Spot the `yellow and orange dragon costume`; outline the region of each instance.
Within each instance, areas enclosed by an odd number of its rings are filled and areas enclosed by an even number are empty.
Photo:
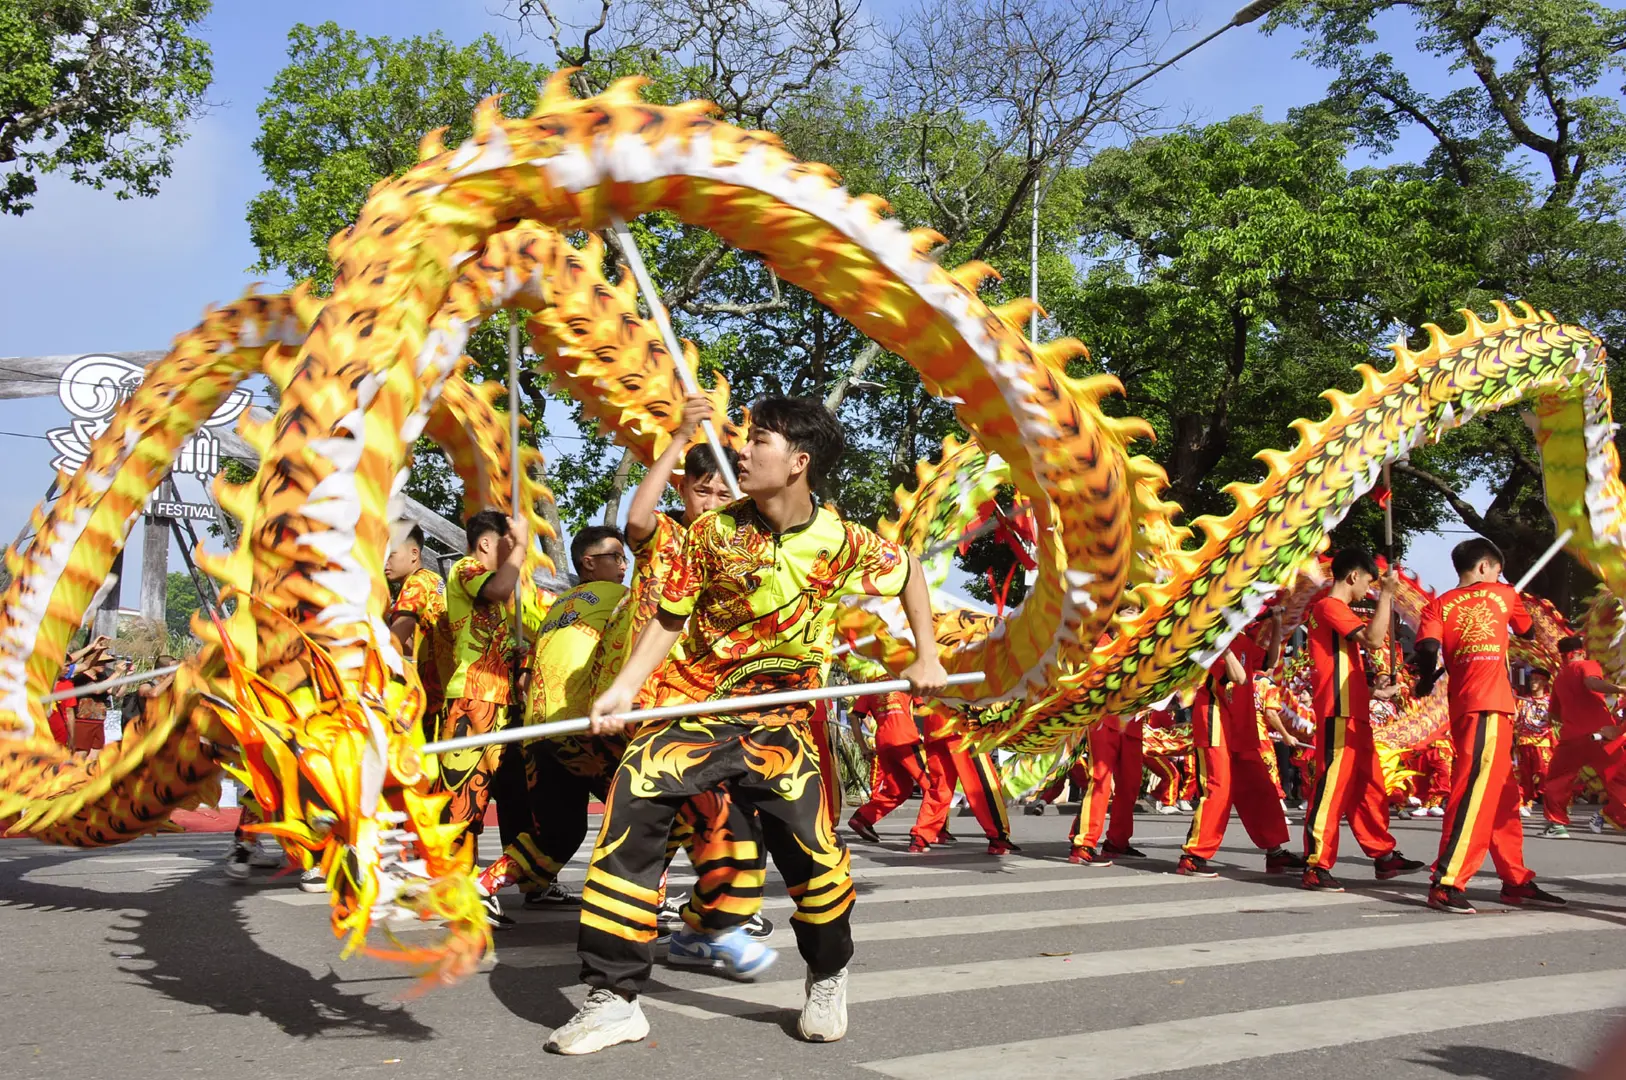
[[[36,512],[32,539],[6,556],[13,576],[0,617],[0,820],[9,834],[74,845],[117,844],[157,829],[172,811],[207,800],[227,767],[251,785],[271,833],[326,872],[335,930],[348,946],[417,961],[442,980],[469,973],[491,945],[469,872],[473,853],[457,829],[441,826],[432,758],[421,754],[421,689],[388,640],[383,560],[418,436],[440,440],[463,479],[468,504],[509,509],[509,467],[523,469],[522,510],[543,533],[536,452],[512,448],[491,388],[470,386],[460,373],[469,330],[498,309],[526,309],[534,353],[554,384],[647,462],[671,438],[680,392],[658,333],[638,315],[631,283],[608,284],[598,247],[574,248],[562,236],[661,209],[749,251],[917,369],[929,391],[951,402],[973,441],[952,446],[905,499],[896,532],[920,550],[1002,481],[1014,486],[1034,522],[1034,582],[1022,607],[1000,618],[946,614],[945,666],[987,675],[962,691],[981,739],[1031,753],[1051,749],[1105,712],[1131,713],[1188,687],[1234,635],[1325,544],[1325,534],[1375,481],[1382,463],[1479,412],[1523,401],[1535,410],[1551,508],[1575,551],[1617,596],[1626,588],[1622,498],[1602,349],[1595,336],[1525,307],[1450,335],[1432,326],[1427,349],[1398,347],[1389,372],[1363,366],[1357,394],[1330,392],[1331,416],[1299,423],[1296,448],[1262,453],[1266,479],[1229,488],[1235,510],[1176,529],[1159,468],[1127,450],[1149,427],[1099,410],[1115,379],[1070,379],[1065,367],[1086,350],[1072,339],[1038,345],[1023,337],[1028,301],[988,308],[977,292],[992,271],[976,262],[948,271],[932,257],[942,238],[889,220],[881,199],[848,193],[830,168],[794,159],[772,135],[720,124],[703,101],[662,108],[641,102],[637,79],[578,101],[558,75],[528,118],[506,119],[488,102],[461,147],[426,137],[418,166],[373,188],[354,225],[332,239],[333,292],[249,297],[211,311],[149,370],[52,505]],[[276,415],[242,427],[262,458],[252,483],[217,486],[221,504],[243,524],[238,550],[203,564],[236,602],[223,627],[199,626],[206,643],[113,745],[94,755],[68,753],[49,738],[41,700],[135,519],[186,438],[240,380],[262,372],[280,391]],[[895,665],[905,657],[884,611],[856,611],[844,633],[875,633],[871,654]],[[376,919],[405,908],[442,928],[410,944],[369,938]],[[1600,602],[1599,643],[1618,653],[1619,611]],[[1141,605],[1107,646],[1094,647],[1126,598]]]

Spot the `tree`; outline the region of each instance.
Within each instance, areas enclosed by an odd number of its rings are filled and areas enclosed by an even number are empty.
[[[66,171],[74,181],[101,189],[112,183],[118,198],[154,195],[171,170],[173,150],[187,138],[187,125],[201,113],[213,70],[209,46],[188,34],[211,10],[211,0],[11,0],[0,7],[0,211],[20,215],[32,208],[38,175]]]
[[[509,116],[528,113],[548,72],[510,53],[489,33],[460,48],[439,34],[407,39],[363,37],[330,21],[316,27],[296,24],[289,33],[288,63],[277,75],[259,109],[261,132],[254,144],[271,187],[252,198],[247,213],[251,236],[261,256],[254,269],[312,281],[322,292],[331,286],[333,271],[326,248],[330,236],[352,223],[372,186],[415,165],[420,137],[443,126],[451,145],[471,135],[473,113],[482,99],[500,93]],[[409,494],[446,517],[461,519],[461,493],[442,454],[428,439],[418,442]],[[498,315],[473,332],[465,349],[474,362],[471,379],[506,379],[506,316]],[[528,379],[522,408],[538,436],[547,434],[541,389],[535,377]],[[549,542],[549,553],[559,567],[567,565],[562,544]]]
[[[184,637],[189,636],[191,618],[201,605],[196,586],[189,574],[173,570],[167,576],[165,607],[165,624],[170,635]]]
[[[1283,125],[1247,115],[1102,152],[1080,174],[1081,198],[1078,222],[1091,268],[1075,299],[1063,302],[1058,315],[1093,349],[1093,364],[1118,376],[1127,388],[1123,400],[1107,404],[1147,418],[1158,434],[1149,450],[1169,471],[1172,497],[1192,516],[1229,509],[1224,483],[1260,479],[1255,452],[1291,441],[1290,420],[1326,415],[1319,391],[1332,386],[1354,387],[1352,364],[1373,359],[1374,344],[1433,314],[1473,281],[1459,265],[1462,245],[1472,243],[1474,228],[1447,196],[1447,185],[1386,170],[1347,170],[1348,136],[1314,116]],[[1439,503],[1409,490],[1397,503],[1399,540],[1438,523]],[[1378,546],[1381,515],[1368,503],[1354,512],[1343,536]]]
[[[1484,306],[1491,297],[1518,297],[1592,329],[1610,342],[1626,331],[1626,230],[1622,224],[1622,180],[1626,159],[1626,116],[1611,85],[1626,69],[1626,13],[1588,0],[1528,0],[1514,5],[1462,0],[1287,0],[1269,26],[1301,28],[1307,35],[1303,54],[1335,74],[1325,101],[1313,108],[1347,122],[1359,143],[1386,154],[1408,130],[1426,134],[1431,151],[1409,174],[1444,181],[1475,229],[1462,263],[1472,276],[1449,306]],[[1450,433],[1430,460],[1416,455],[1402,470],[1453,509],[1466,525],[1504,546],[1515,576],[1549,545],[1555,532],[1543,502],[1534,442],[1516,417],[1496,414]],[[1563,607],[1584,595],[1589,579],[1573,561],[1563,557],[1537,578],[1536,589]],[[1386,14],[1412,21],[1416,42],[1396,55],[1380,47],[1372,21]],[[1455,84],[1445,93],[1425,93],[1414,78],[1426,64],[1452,72]],[[1481,515],[1461,495],[1471,480],[1487,484],[1494,498]],[[1626,371],[1617,364],[1610,372],[1615,395],[1626,391]]]

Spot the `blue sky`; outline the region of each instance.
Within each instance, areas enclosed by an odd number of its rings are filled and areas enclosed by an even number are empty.
[[[35,210],[21,218],[0,218],[0,357],[164,348],[174,335],[191,326],[208,304],[232,298],[257,279],[246,270],[256,258],[244,218],[247,202],[264,184],[251,144],[258,131],[257,104],[285,58],[286,31],[294,24],[332,19],[363,34],[406,36],[439,30],[461,43],[487,31],[517,41],[515,24],[490,13],[502,10],[502,0],[355,0],[340,4],[296,0],[277,4],[219,3],[202,32],[214,50],[215,82],[208,97],[216,105],[199,121],[158,198],[127,201],[49,177],[42,180]],[[1316,99],[1326,87],[1327,75],[1295,56],[1296,34],[1262,35],[1257,24],[1232,30],[1151,84],[1154,96],[1175,112],[1188,109],[1196,120],[1214,120],[1258,108],[1267,119],[1282,119],[1289,107]],[[9,465],[0,476],[0,538],[9,543],[49,484],[51,451],[39,435],[67,419],[54,397],[0,403],[0,441]],[[1455,583],[1445,553],[1456,535],[1417,544],[1412,562],[1425,581],[1439,588]],[[1228,20],[1234,5],[1190,0],[1175,7],[1198,21],[1200,34]],[[1395,24],[1394,52],[1409,48],[1412,38],[1404,24]],[[126,605],[136,600],[134,574],[123,591]],[[131,559],[138,560],[139,537],[132,546]],[[902,5],[887,2],[881,15]]]

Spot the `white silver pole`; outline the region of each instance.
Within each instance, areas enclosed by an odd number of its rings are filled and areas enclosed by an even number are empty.
[[[1574,529],[1566,529],[1557,537],[1553,543],[1531,567],[1514,587],[1520,593],[1524,592],[1540,571],[1561,551],[1564,546],[1574,535]]]
[[[726,713],[751,709],[828,700],[861,695],[909,691],[911,685],[904,678],[868,683],[769,693],[712,701],[695,702],[632,711],[611,718],[624,721],[644,721]],[[423,753],[438,754],[464,749],[573,734],[589,730],[591,722],[587,717],[571,719],[427,743],[423,748]],[[982,671],[949,675],[946,683],[951,686],[976,684],[984,680]]]
[[[658,327],[667,350],[671,355],[685,392],[692,395],[701,392],[698,383],[671,325],[668,313],[657,292],[641,257],[641,253],[624,220],[616,215],[612,220],[612,226],[632,273]],[[728,487],[732,498],[737,500],[741,496],[734,470],[725,456],[722,443],[712,422],[708,420],[703,423],[703,430],[717,463],[718,470]]]
[[[521,497],[520,412],[518,392],[518,380],[520,345],[520,313],[511,310],[508,340],[508,383],[511,466],[511,512],[516,518],[525,512],[520,504]],[[523,573],[516,578],[514,589],[514,637],[517,646],[523,646]]]
[[[179,664],[144,672],[138,672],[116,677],[106,680],[44,695],[40,700],[47,704],[73,697],[95,694],[101,691],[161,678],[179,671],[182,665]]]

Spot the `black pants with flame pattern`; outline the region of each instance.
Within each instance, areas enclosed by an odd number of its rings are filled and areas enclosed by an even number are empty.
[[[685,718],[647,725],[631,739],[615,773],[584,889],[579,941],[585,983],[631,995],[638,993],[651,972],[659,887],[669,833],[680,808],[691,799],[726,789],[733,800],[760,814],[763,841],[798,907],[791,920],[800,952],[814,974],[830,974],[845,967],[853,952],[849,915],[854,901],[848,854],[825,807],[817,751],[806,723],[763,725],[746,718]],[[701,885],[734,874],[729,899],[742,905],[760,903],[761,871],[743,881],[737,869],[762,866],[756,841],[748,835],[712,836],[695,848],[705,853],[696,871]],[[728,830],[730,817],[702,814],[701,829]]]

